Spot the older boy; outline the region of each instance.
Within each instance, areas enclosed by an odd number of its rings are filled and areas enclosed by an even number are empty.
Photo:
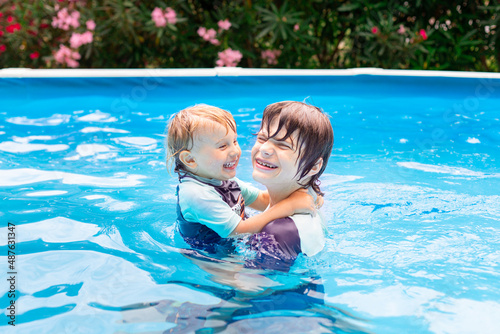
[[[323,195],[319,186],[319,178],[324,171],[332,151],[334,137],[332,127],[327,115],[318,108],[301,102],[289,101],[284,101],[269,105],[265,108],[260,129],[258,133],[256,142],[252,150],[253,178],[267,188],[270,200],[269,209],[273,209],[275,204],[300,189],[306,190],[314,196]],[[323,249],[325,242],[325,225],[321,215],[296,214],[275,220],[264,227],[261,233],[252,237],[251,241],[253,248],[257,250],[258,258],[254,265],[286,270],[295,260],[299,253],[303,253],[308,256],[313,256]]]

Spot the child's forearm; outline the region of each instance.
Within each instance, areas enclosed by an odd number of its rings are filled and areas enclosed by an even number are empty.
[[[299,212],[315,214],[315,205],[313,197],[307,194],[307,191],[303,190],[298,190],[293,193],[287,198],[274,205],[264,212],[241,221],[231,234],[246,233],[253,233],[260,232],[262,228],[270,222],[277,219],[287,217]],[[269,197],[267,191],[262,193],[265,196]]]
[[[290,206],[283,203],[283,205],[276,205],[261,213],[257,215],[251,217],[245,220],[241,220],[237,227],[233,230],[232,235],[242,233],[255,233],[260,232],[265,225],[274,220],[281,218],[287,217],[293,214],[293,210]]]
[[[264,191],[260,191],[260,192],[257,198],[252,204],[248,205],[249,207],[260,211],[265,211],[269,204],[269,195],[267,190]]]

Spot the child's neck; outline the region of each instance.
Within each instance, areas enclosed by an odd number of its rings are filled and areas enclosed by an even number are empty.
[[[290,196],[293,192],[301,188],[303,188],[298,184],[295,184],[291,185],[287,186],[289,187],[284,187],[281,185],[275,185],[268,187],[266,187],[268,191],[270,200],[270,204],[269,202],[270,207],[274,206],[274,205]]]

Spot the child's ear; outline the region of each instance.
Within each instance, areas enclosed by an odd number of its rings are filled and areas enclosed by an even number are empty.
[[[186,150],[180,152],[179,157],[180,161],[187,167],[191,169],[192,169],[196,168],[197,164],[194,157],[192,156],[190,151]]]
[[[313,176],[317,174],[321,169],[323,165],[323,160],[324,159],[320,158],[316,161],[315,165],[312,168],[308,173],[307,176]]]

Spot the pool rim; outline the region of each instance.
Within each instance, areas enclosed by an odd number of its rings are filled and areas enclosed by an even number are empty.
[[[500,79],[500,73],[492,72],[441,71],[427,70],[406,70],[374,68],[330,69],[265,69],[233,67],[218,67],[214,68],[193,68],[171,69],[42,69],[20,68],[8,68],[0,69],[0,78],[67,78],[90,77],[193,77],[229,77],[233,76],[237,77],[252,76],[353,76],[362,75],[385,76],[420,77],[479,78]]]

